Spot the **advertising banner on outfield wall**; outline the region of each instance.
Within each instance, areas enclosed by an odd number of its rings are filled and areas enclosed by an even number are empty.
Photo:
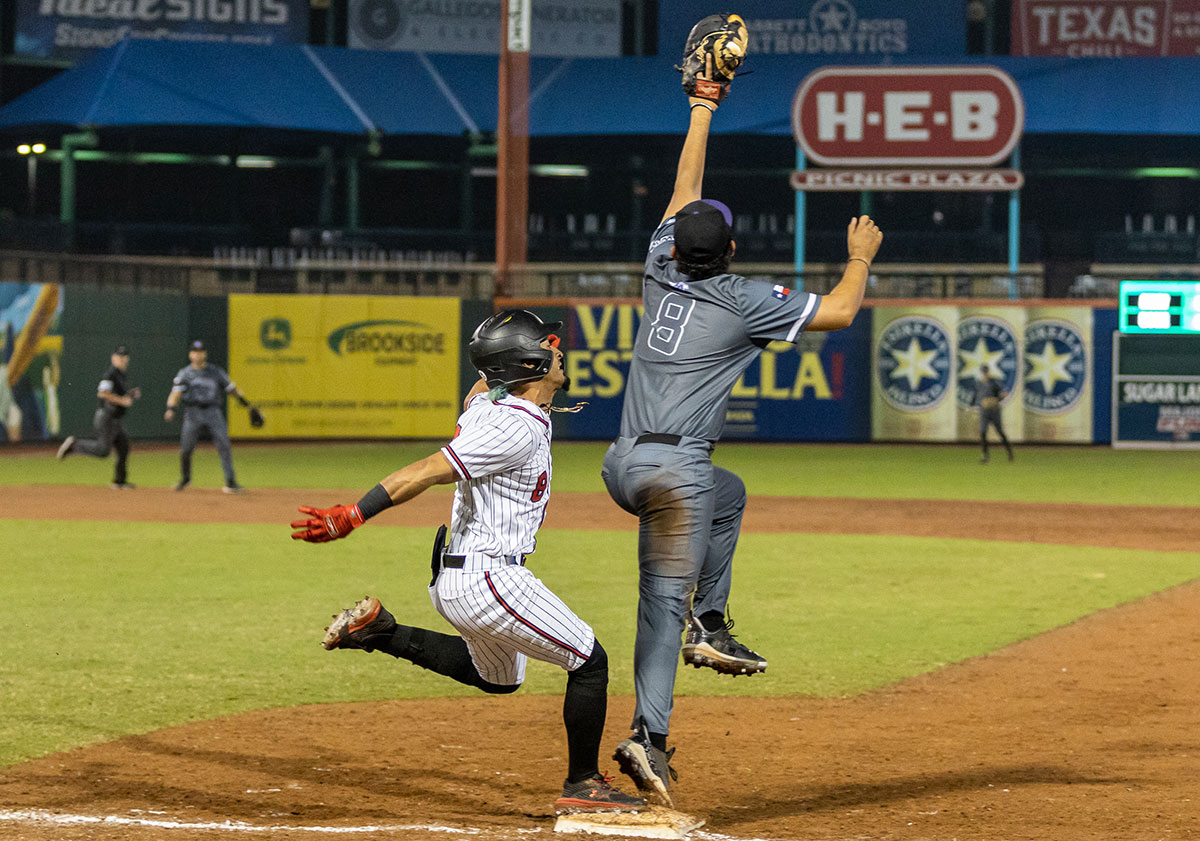
[[[395,50],[439,53],[496,55],[499,51],[501,15],[507,5],[495,0],[481,0],[442,2],[438,0],[349,0],[347,46],[359,49]],[[621,55],[621,5],[619,0],[531,0],[530,53],[536,56],[569,57],[612,57]]]
[[[245,412],[230,410],[230,434],[245,437],[412,437],[449,438],[462,405],[458,379],[460,351],[460,303],[458,299],[375,296],[230,295],[229,303],[229,372],[244,394],[260,406],[267,422],[260,430],[250,427]]]
[[[1115,58],[1153,56],[1200,56],[1200,0],[1014,0],[1011,18],[1011,54],[1027,56],[1063,56],[1075,58]]]
[[[1002,424],[1009,441],[1019,441],[1023,439],[1024,409],[1022,398],[1023,366],[1022,354],[1026,309],[1020,306],[999,306],[960,307],[956,331],[958,367],[956,381],[957,426],[959,439],[974,441],[979,439],[979,410],[975,400],[977,385],[984,367],[988,368],[991,378],[999,381],[1005,394],[1001,401]]]
[[[0,444],[43,440],[58,437],[62,428],[59,404],[60,363],[63,346],[61,319],[63,304],[63,288],[58,284],[0,282]]]
[[[892,0],[745,0],[733,9],[746,21],[749,37],[748,54],[806,56],[821,59],[832,57],[853,57],[867,61],[902,55],[963,55],[966,50],[966,19],[961,2],[954,0],[925,0],[919,3],[899,3]],[[667,56],[679,56],[691,29],[706,12],[689,0],[659,0],[659,54]]]
[[[1023,389],[1025,439],[1030,441],[1091,443],[1093,428],[1093,412],[1092,339],[1093,311],[1091,307],[1068,306],[1032,307],[1027,309],[1023,351],[1025,366]]]
[[[953,441],[959,436],[955,397],[958,307],[934,305],[905,307],[873,307],[871,435],[876,440]]]
[[[126,38],[171,41],[273,45],[306,43],[308,34],[308,1],[302,0],[126,0],[17,0],[14,42],[14,54],[33,58],[77,62]]]
[[[727,410],[723,440],[862,441],[869,436],[869,325],[865,317],[844,331],[803,334],[798,344],[772,343],[735,384]],[[642,311],[642,306],[628,301],[572,305],[565,314],[559,309],[536,309],[545,319],[565,319],[566,368],[571,380],[571,390],[557,399],[564,405],[586,400],[587,404],[578,414],[556,415],[556,423],[566,419],[566,436],[581,439],[612,439],[618,435],[626,379]]]

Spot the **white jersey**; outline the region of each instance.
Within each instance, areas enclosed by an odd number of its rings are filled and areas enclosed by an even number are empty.
[[[548,415],[531,401],[508,395],[493,403],[482,393],[473,398],[460,418],[454,439],[440,450],[461,479],[456,486],[447,553],[466,557],[462,568],[442,568],[429,592],[436,610],[456,628],[466,641],[477,671],[485,680],[502,686],[523,683],[528,656],[574,670],[588,660],[595,643],[595,633],[522,563],[504,557],[532,554],[549,499],[551,474],[551,427]]]
[[[496,557],[535,552],[536,534],[543,520],[550,495],[551,463],[551,425],[548,415],[533,402],[507,394],[495,403],[482,394],[475,396],[460,417],[454,439],[441,450],[461,479],[456,486],[447,551],[454,554],[477,553]]]

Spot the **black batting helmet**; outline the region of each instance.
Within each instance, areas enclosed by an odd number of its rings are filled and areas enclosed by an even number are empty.
[[[535,313],[520,309],[505,309],[493,315],[481,323],[473,333],[468,349],[471,362],[484,378],[490,387],[503,386],[510,387],[516,384],[538,380],[549,373],[553,359],[553,352],[541,347],[541,343],[562,326],[562,322],[544,323]]]

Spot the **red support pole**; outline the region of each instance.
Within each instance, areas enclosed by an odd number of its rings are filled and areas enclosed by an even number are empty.
[[[527,260],[528,181],[529,153],[528,128],[529,94],[529,4],[533,0],[509,0],[502,8],[501,42],[500,47],[497,134],[496,289],[496,297],[509,297],[516,291],[513,286],[513,266],[523,266]]]

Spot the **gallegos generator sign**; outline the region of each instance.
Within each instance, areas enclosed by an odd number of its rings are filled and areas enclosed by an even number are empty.
[[[458,299],[361,296],[231,295],[229,305],[230,375],[245,394],[251,395],[270,420],[262,429],[252,429],[242,412],[230,413],[231,433],[236,436],[277,438],[446,437],[453,429],[461,401],[457,376],[460,348]]]

